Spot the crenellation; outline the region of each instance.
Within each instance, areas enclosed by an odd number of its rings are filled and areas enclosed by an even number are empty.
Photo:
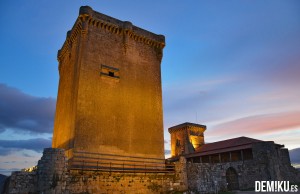
[[[66,40],[63,45],[61,49],[59,51],[58,49],[57,57],[58,61],[61,61],[63,57],[64,57],[66,53],[70,52],[69,49],[72,43],[77,39],[80,30],[81,32],[82,28],[82,25],[79,19],[78,21],[78,18],[74,25],[72,29],[73,30],[68,31],[67,35]]]
[[[78,18],[71,31],[69,31],[66,40],[61,49],[58,53],[58,60],[61,60],[62,57],[64,57],[68,45],[75,40],[78,35],[78,30],[81,26],[81,31],[83,35],[87,33],[87,31],[82,29],[86,28],[80,25],[85,25],[86,22],[89,25],[94,26],[111,33],[118,35],[124,34],[128,36],[134,40],[156,48],[163,49],[165,45],[165,39],[163,35],[157,35],[148,31],[142,29],[131,24],[131,22],[125,21],[124,22],[108,16],[94,11],[89,6],[84,6],[80,8],[80,9]]]

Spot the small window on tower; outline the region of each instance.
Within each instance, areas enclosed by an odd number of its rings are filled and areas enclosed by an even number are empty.
[[[102,64],[101,67],[101,74],[100,72],[101,77],[106,78],[110,78],[110,79],[112,78],[116,80],[119,80],[120,78],[119,73],[119,69],[105,65]]]
[[[114,77],[114,72],[109,71],[109,75],[108,73],[109,76]]]

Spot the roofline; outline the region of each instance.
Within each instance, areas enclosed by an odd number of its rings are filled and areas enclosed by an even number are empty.
[[[197,152],[197,151],[194,153],[190,153],[193,154],[202,153],[216,151],[214,150],[230,149],[235,148],[241,146],[251,145],[255,143],[267,142],[265,141],[260,140],[247,137],[243,136],[240,137],[234,138],[233,138],[219,141],[205,144],[205,145],[218,143],[226,141],[229,141],[235,139],[244,138],[256,140],[258,142],[253,142],[245,143],[235,146],[226,146],[221,148],[217,148],[209,150],[203,152],[201,151]],[[273,142],[273,143],[275,142],[271,141],[269,142]]]
[[[186,154],[185,157],[188,158],[200,156],[210,155],[214,154],[218,154],[228,152],[240,150],[245,149],[252,148],[252,144],[254,143],[248,143],[250,144],[245,144],[237,146],[227,147],[219,149],[210,150],[203,152],[197,152],[189,154]]]

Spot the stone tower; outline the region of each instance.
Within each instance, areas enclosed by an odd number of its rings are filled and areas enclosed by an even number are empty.
[[[80,8],[79,15],[71,31],[69,31],[62,47],[58,52],[59,70],[60,76],[52,148],[65,148],[69,160],[77,154],[86,157],[98,157],[107,161],[111,159],[117,160],[144,161],[159,163],[164,163],[163,113],[162,108],[161,67],[162,54],[165,43],[164,35],[157,35],[133,25],[129,22],[119,20],[94,11],[88,5]]]
[[[170,128],[168,130],[171,136],[171,155],[172,157],[179,156],[179,155],[192,153],[198,148],[204,144],[204,131],[206,130],[206,126],[192,123],[182,123],[184,124],[177,125]]]

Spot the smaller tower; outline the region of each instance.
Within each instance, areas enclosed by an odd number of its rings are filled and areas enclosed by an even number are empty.
[[[193,153],[197,148],[201,147],[204,143],[204,131],[206,130],[206,126],[204,125],[197,124],[193,123],[187,123],[187,122],[172,127],[168,129],[169,132],[171,136],[171,156],[173,157],[185,154]]]

